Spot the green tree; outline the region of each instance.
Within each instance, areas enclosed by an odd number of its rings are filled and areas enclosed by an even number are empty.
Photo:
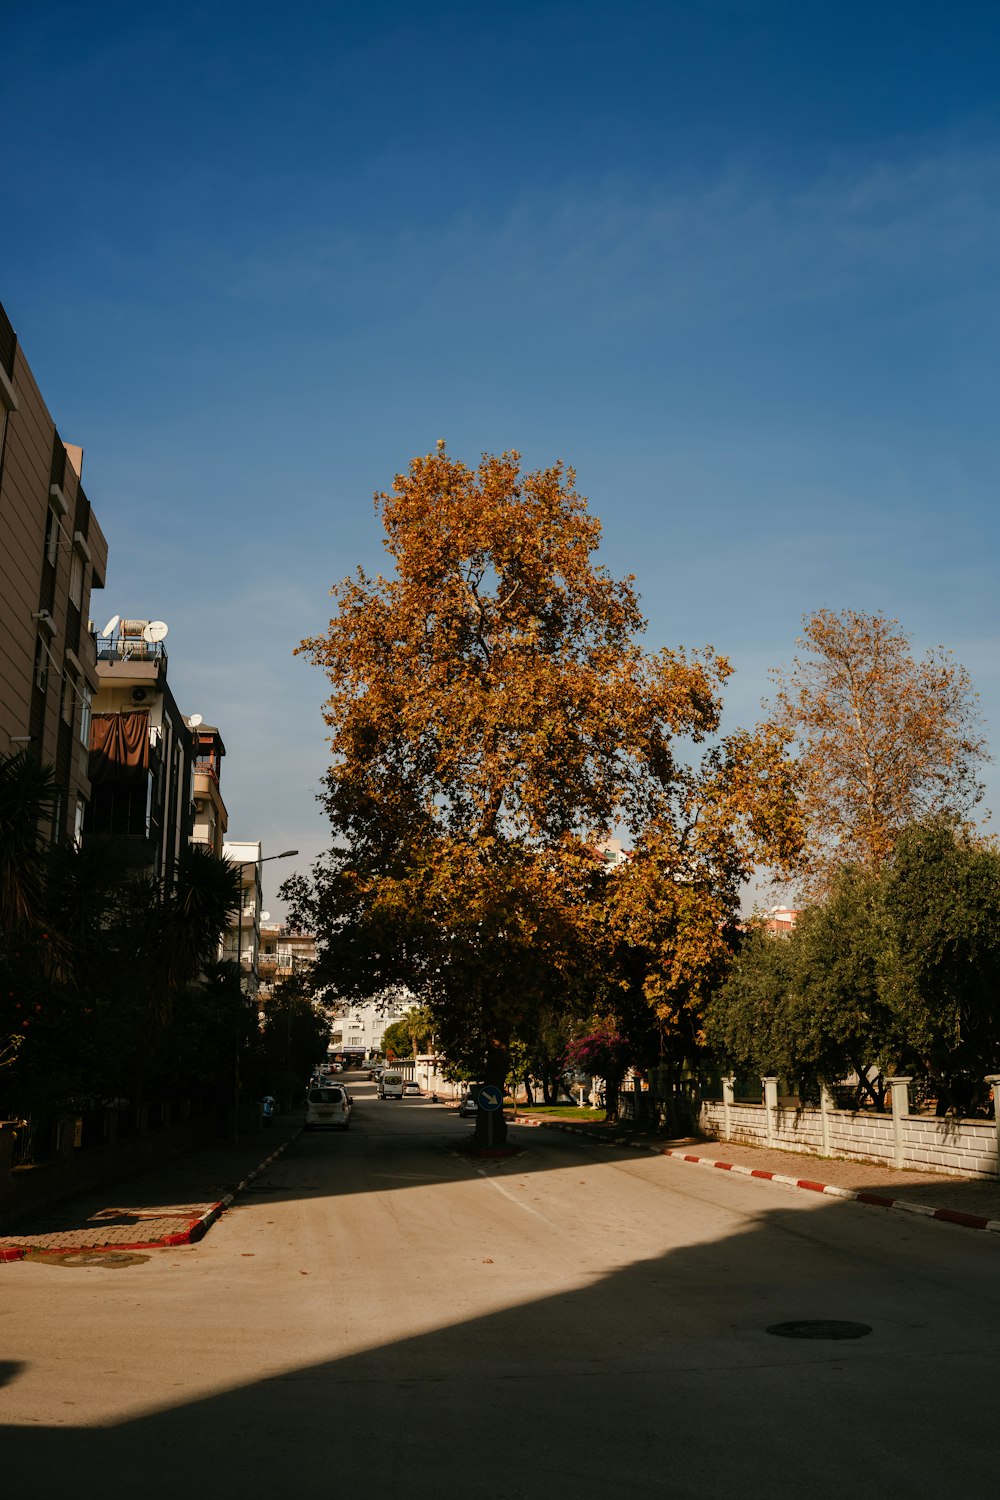
[[[986,1107],[984,1075],[1000,1072],[1000,851],[951,818],[937,818],[907,829],[898,840],[884,892],[888,944],[881,989],[894,1018],[900,1065],[924,1071],[932,1081],[940,1112],[979,1113]]]
[[[4,1108],[42,1114],[99,1095],[137,1098],[144,1089],[174,1090],[178,1076],[190,1076],[191,1049],[184,1044],[185,1026],[199,1028],[218,988],[211,974],[221,934],[238,898],[238,872],[197,848],[182,853],[174,879],[168,886],[128,870],[118,852],[106,841],[92,840],[80,848],[70,842],[34,853],[25,834],[31,903],[30,918],[19,920],[13,903],[0,954],[0,1033],[21,1036],[16,1057],[3,1076]],[[37,798],[24,797],[25,822],[37,815]],[[205,1053],[194,1070],[216,1066]],[[188,1003],[196,991],[201,997],[201,1012]],[[188,1058],[183,1071],[171,1057]]]
[[[759,1073],[775,1072],[804,1083],[835,1083],[853,1072],[859,1076],[858,1103],[866,1094],[878,1109],[884,1107],[884,1088],[867,1074],[914,1073],[929,1080],[940,1109],[979,1114],[986,1106],[984,1075],[1000,1070],[1000,852],[954,819],[941,816],[912,825],[898,834],[892,856],[878,875],[854,866],[836,875],[828,898],[804,908],[790,937],[777,939],[760,930],[750,933],[728,979],[708,1009],[707,1039],[729,1063]]]
[[[685,805],[697,826],[774,823],[790,820],[781,734],[731,743],[726,785],[713,765],[700,783],[707,792],[697,816],[679,741],[698,743],[717,730],[728,663],[713,651],[643,653],[636,641],[645,626],[630,579],[617,581],[592,560],[601,530],[561,464],[523,475],[516,452],[484,459],[475,471],[448,457],[441,443],[377,498],[394,573],[389,579],[360,573],[333,589],[338,609],[327,630],[300,648],[328,674],[332,692],[325,709],[334,758],[323,796],[334,834],[333,848],[308,879],[285,886],[295,915],[320,937],[319,974],[343,993],[360,996],[403,983],[431,1009],[442,1050],[465,1061],[477,1056],[486,1082],[505,1084],[513,1039],[530,1035],[539,1006],[560,986],[581,1008],[592,987],[600,924],[590,920],[594,845],[614,827],[681,849],[696,836],[664,828]],[[779,818],[743,803],[743,793],[763,784]],[[684,879],[684,861],[673,861],[669,877]],[[743,774],[749,754],[761,774]]]
[[[266,1009],[261,1041],[261,1063],[259,1075],[259,1093],[271,1093],[288,1103],[301,1094],[304,1084],[316,1063],[325,1060],[330,1039],[330,1020],[316,998],[311,972],[296,972],[276,985]]]
[[[850,867],[838,873],[828,900],[804,908],[791,935],[778,937],[757,926],[748,933],[728,977],[707,1009],[706,1040],[743,1074],[778,1074],[796,1083],[807,1098],[822,1083],[833,1084],[855,1072],[859,1078],[858,1101],[866,1094],[878,1109],[884,1107],[883,1089],[868,1080],[869,1068],[887,1066],[896,1046],[891,1014],[880,997],[885,935],[880,882],[862,871]]]
[[[434,1035],[434,1021],[429,1009],[421,1006],[413,1006],[397,1021],[386,1028],[383,1037],[383,1051],[401,1058],[423,1052],[431,1045]]]

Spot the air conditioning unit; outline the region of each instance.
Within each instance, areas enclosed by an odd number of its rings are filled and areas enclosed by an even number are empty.
[[[154,690],[143,686],[137,686],[131,690],[131,699],[133,703],[138,704],[148,703],[154,696]]]

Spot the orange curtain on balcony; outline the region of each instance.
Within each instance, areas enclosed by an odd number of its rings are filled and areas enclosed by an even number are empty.
[[[93,785],[111,781],[120,782],[138,782],[143,780],[149,767],[149,716],[147,710],[122,713],[94,714],[91,721],[89,777]]]

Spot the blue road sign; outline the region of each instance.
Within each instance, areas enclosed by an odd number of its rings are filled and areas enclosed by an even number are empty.
[[[502,1108],[502,1092],[496,1085],[484,1085],[479,1092],[478,1106],[485,1111],[492,1112]]]

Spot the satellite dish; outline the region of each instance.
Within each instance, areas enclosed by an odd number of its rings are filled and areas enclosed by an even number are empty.
[[[120,619],[119,615],[115,613],[107,623],[101,632],[101,638],[108,639],[118,624]]]
[[[261,917],[261,921],[266,922],[270,920],[270,915],[269,911],[262,911],[260,915]]]
[[[155,620],[146,624],[142,632],[142,635],[145,641],[150,644],[160,642],[165,638],[168,633],[168,627],[165,622]]]
[[[188,723],[190,728],[196,728],[203,723],[203,717],[199,714],[194,714],[188,717]]]

